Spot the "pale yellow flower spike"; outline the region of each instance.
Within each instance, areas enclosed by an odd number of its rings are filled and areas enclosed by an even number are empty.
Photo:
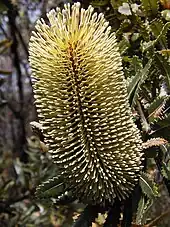
[[[59,169],[59,175],[62,175],[64,181],[75,196],[82,202],[97,203],[114,202],[114,198],[124,199],[130,194],[139,178],[141,169],[142,143],[138,130],[133,120],[127,97],[126,83],[123,75],[121,59],[116,41],[115,34],[111,32],[111,28],[105,19],[103,14],[94,13],[92,5],[86,10],[80,7],[80,3],[76,3],[71,6],[66,3],[62,12],[59,8],[50,11],[47,15],[50,24],[46,24],[42,19],[37,22],[36,27],[36,32],[32,33],[29,50],[30,56],[30,62],[33,76],[38,79],[34,86],[35,100],[39,118],[42,125],[46,144],[49,148],[53,158]]]

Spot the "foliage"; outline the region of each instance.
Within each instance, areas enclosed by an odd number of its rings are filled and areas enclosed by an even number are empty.
[[[170,77],[170,54],[169,31],[170,21],[169,12],[170,8],[167,1],[152,0],[148,1],[143,0],[139,1],[127,0],[128,1],[100,0],[92,0],[91,3],[98,12],[103,12],[116,34],[123,62],[123,68],[126,79],[130,103],[133,111],[133,117],[135,122],[140,130],[144,144],[145,157],[143,173],[138,185],[130,197],[128,201],[115,201],[114,207],[87,207],[74,225],[75,226],[89,226],[92,221],[94,222],[98,213],[106,214],[107,218],[104,226],[116,226],[120,223],[124,226],[153,226],[150,224],[159,225],[161,222],[166,227],[168,212],[164,218],[158,218],[153,222],[156,217],[152,217],[152,224],[149,218],[149,213],[159,197],[160,191],[160,185],[165,184],[170,195],[170,152],[169,148],[170,138],[170,111],[169,107]],[[28,161],[25,163],[13,155],[11,151],[3,151],[0,165],[1,173],[0,192],[1,226],[14,226],[18,225],[23,226],[71,226],[75,213],[83,210],[85,205],[79,204],[67,190],[60,188],[62,182],[58,182],[58,191],[53,190],[53,180],[58,181],[56,166],[52,164],[50,156],[46,152],[42,153],[40,144],[39,140],[29,136],[25,147],[25,151],[28,156]],[[11,41],[7,39],[3,39],[0,43],[0,54],[4,54],[5,49],[11,47]],[[0,72],[7,76],[11,70],[3,71],[0,67]],[[37,187],[37,194],[42,200],[35,199],[35,191]],[[2,8],[4,13],[8,10],[8,6]],[[120,214],[123,214],[123,220],[120,221]],[[154,165],[154,176],[151,170]],[[83,5],[87,6],[87,2],[83,1]],[[49,182],[46,180],[50,178],[54,179]],[[31,3],[38,4],[36,0]],[[42,182],[46,182],[41,186]],[[1,103],[3,106],[5,102]]]

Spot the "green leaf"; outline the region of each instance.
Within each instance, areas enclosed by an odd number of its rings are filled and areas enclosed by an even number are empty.
[[[164,119],[161,120],[156,123],[161,126],[163,127],[161,128],[165,128],[170,127],[170,113],[169,113],[165,115]]]
[[[130,46],[129,40],[127,38],[123,37],[121,41],[119,43],[119,50],[121,55],[122,55],[127,51]]]
[[[138,206],[137,215],[137,219],[136,217],[137,224],[139,224],[144,225],[146,222],[148,212],[151,207],[152,207],[153,203],[158,196],[159,195],[158,191],[158,187],[156,185],[153,181],[154,180],[150,179],[146,173],[142,172],[141,175],[139,182],[143,193],[147,197],[145,198],[144,195],[139,202]],[[145,200],[147,198],[146,202]]]
[[[141,175],[140,180],[139,180],[142,191],[148,198],[153,199],[158,196],[158,194],[156,190],[155,189],[155,183],[148,177],[146,173],[142,172]]]
[[[145,210],[145,200],[144,196],[141,196],[141,198],[138,205],[136,217],[136,224],[141,225],[142,224],[142,220]]]
[[[155,45],[159,42],[163,40],[166,34],[167,33],[170,26],[170,22],[167,22],[163,27],[160,33],[155,40],[147,42],[143,42],[141,46],[142,50],[142,52],[144,52],[150,49],[150,48],[154,48]]]
[[[61,178],[57,177],[53,177],[53,178],[43,183],[37,187],[36,192],[36,196],[39,198],[48,198],[52,197],[56,198],[62,194],[63,192],[64,194],[65,188],[64,184],[61,180]]]
[[[165,162],[162,162],[162,171],[161,171],[163,176],[167,179],[170,180],[170,164],[169,162],[166,166]]]
[[[169,88],[170,90],[170,65],[166,58],[160,54],[158,53],[156,53],[155,56],[155,60],[157,64],[157,67],[160,72],[165,78],[166,81]]]
[[[139,68],[136,69],[136,74],[133,78],[132,76],[130,83],[129,81],[128,90],[128,96],[130,103],[132,106],[136,103],[139,93],[141,85],[143,84],[148,77],[149,73],[151,73],[150,70],[152,63],[152,59],[149,59],[147,63],[144,67],[145,68],[141,68],[138,64]],[[137,67],[137,64],[136,65]]]
[[[121,21],[121,23],[118,30],[114,33],[116,33],[116,36],[122,35],[123,32],[126,28],[127,30],[127,26],[128,28],[131,24],[131,21],[129,19],[125,19],[125,21],[124,19],[122,23]]]
[[[155,99],[150,105],[148,109],[148,115],[149,113],[148,119],[150,123],[155,121],[156,120],[160,117],[161,117],[163,110],[164,110],[166,101],[168,98],[167,96],[163,96],[161,97],[159,96],[155,98]]]
[[[162,20],[160,19],[156,19],[152,21],[150,27],[152,32],[156,38],[159,36],[164,26],[164,24]],[[159,39],[159,43],[161,44],[162,48],[166,49],[168,46],[167,41],[166,34],[167,33],[163,34],[162,35]]]
[[[149,215],[147,215],[149,210],[152,206],[154,202],[154,199],[148,199],[145,204],[145,209],[144,207],[145,213],[144,211],[143,216],[141,222],[142,225],[146,224],[146,220],[148,216]]]
[[[156,123],[157,126],[156,130],[151,133],[153,137],[162,137],[167,140],[170,141],[170,133],[169,135],[170,127],[170,114],[166,114],[164,118],[165,119],[158,120]]]
[[[156,15],[158,11],[159,5],[159,1],[157,0],[141,0],[142,6],[146,15],[148,16],[152,15]]]

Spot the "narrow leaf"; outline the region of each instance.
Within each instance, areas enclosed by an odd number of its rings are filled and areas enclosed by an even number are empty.
[[[170,180],[170,164],[168,165],[165,164],[165,162],[162,162],[162,171],[161,171],[163,176],[167,179]]]
[[[158,11],[158,0],[141,0],[142,6],[144,10],[146,15],[149,15],[147,16],[154,14],[152,15],[156,15]]]
[[[153,138],[149,140],[144,143],[143,144],[143,148],[146,149],[147,149],[154,146],[160,146],[169,142],[163,138]]]
[[[149,60],[145,66],[144,68],[137,70],[136,74],[131,80],[128,87],[128,97],[130,101],[130,104],[133,105],[135,104],[140,90],[141,85],[143,84],[148,77],[152,63],[152,59],[149,59]]]
[[[152,32],[156,38],[159,36],[164,26],[163,21],[159,19],[160,20],[156,19],[152,21],[150,27]],[[161,44],[162,48],[166,49],[167,48],[167,44],[166,35],[164,34],[163,33],[159,40],[160,44]]]
[[[149,113],[148,119],[150,123],[156,121],[154,120],[160,119],[162,118],[164,114],[163,111],[164,111],[166,102],[169,97],[165,96],[160,97],[159,95],[158,98],[157,96],[153,102],[152,102],[148,108],[148,115]]]
[[[155,60],[157,64],[158,70],[160,70],[161,74],[164,75],[169,89],[170,89],[170,65],[166,58],[158,53],[156,54],[155,55]]]
[[[59,196],[63,193],[65,189],[64,184],[59,177],[53,177],[53,178],[45,182],[37,187],[36,192],[36,196],[39,198],[48,198],[53,197],[57,198]]]
[[[146,221],[148,216],[148,212],[152,206],[154,201],[154,199],[148,199],[146,203],[145,204],[145,209],[144,207],[145,212],[143,214],[143,218],[142,216],[141,223],[142,225],[146,224]]]
[[[170,26],[170,22],[167,22],[163,27],[160,33],[155,40],[147,42],[144,42],[142,45],[142,51],[144,52],[150,49],[151,48],[152,48],[160,41],[164,38]]]
[[[153,181],[148,177],[146,173],[141,173],[141,176],[139,181],[140,183],[141,188],[144,194],[147,195],[148,198],[152,199],[156,197],[157,195],[157,193],[154,189],[155,185]]]
[[[142,196],[139,202],[136,216],[136,224],[141,224],[143,215],[145,211],[145,201],[144,196]]]
[[[121,55],[123,55],[127,50],[130,46],[129,40],[124,37],[123,37],[121,41],[119,43],[119,50]]]

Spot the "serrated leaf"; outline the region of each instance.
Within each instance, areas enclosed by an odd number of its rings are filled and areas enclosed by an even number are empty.
[[[164,76],[165,76],[166,81],[169,89],[170,89],[170,65],[166,58],[158,53],[156,54],[155,55],[155,62],[156,60],[158,70],[160,70],[160,73]]]
[[[136,103],[137,99],[140,89],[141,86],[145,81],[148,77],[149,72],[150,74],[150,70],[152,63],[152,59],[149,59],[147,63],[144,67],[145,68],[138,68],[136,72],[136,74],[131,80],[128,86],[128,96],[130,103],[132,106]]]
[[[140,57],[137,56],[133,56],[132,60],[132,64],[135,71],[136,73],[138,70],[142,70],[143,66],[142,65],[142,60],[138,58]]]
[[[159,4],[158,0],[141,0],[142,6],[144,10],[146,15],[150,16],[151,15],[156,15],[158,11],[159,5],[157,4]]]
[[[142,43],[141,47],[142,51],[143,52],[144,52],[150,49],[150,48],[154,48],[155,45],[164,38],[170,26],[170,22],[167,22],[163,27],[160,33],[155,40],[147,42]]]
[[[160,118],[163,113],[163,111],[165,107],[166,101],[168,98],[167,96],[163,96],[161,97],[159,96],[155,98],[155,99],[150,105],[148,109],[148,115],[149,113],[148,120],[150,123],[157,119],[158,118]]]
[[[163,138],[153,138],[149,140],[144,143],[143,144],[143,148],[145,149],[155,146],[160,146],[169,142]]]
[[[64,184],[59,177],[53,177],[53,178],[43,183],[37,187],[36,192],[36,196],[39,198],[48,198],[53,197],[58,198],[56,197],[60,196],[63,192],[64,194],[65,188]]]
[[[159,19],[156,19],[152,21],[150,25],[151,30],[155,37],[157,38],[160,34],[164,26],[164,25],[163,21]],[[161,44],[162,48],[166,49],[168,45],[167,44],[166,34],[165,34],[161,36],[159,40],[160,44]]]
[[[162,137],[169,141],[170,141],[170,132],[169,134],[170,128],[170,114],[166,114],[164,118],[165,119],[158,120],[156,123],[156,128],[154,131],[153,130],[151,134],[153,135],[151,136],[158,137]]]
[[[119,50],[121,55],[123,55],[127,50],[130,46],[129,40],[124,37],[123,37],[121,41],[119,43]]]
[[[153,102],[152,102],[148,108],[148,111],[149,115],[153,115],[153,114],[156,110],[158,108],[163,105],[163,104],[166,98],[167,100],[167,97],[165,96],[161,96],[163,97],[158,96],[158,98],[157,96]]]
[[[121,35],[122,35],[123,31],[129,26],[131,25],[131,21],[129,19],[125,19],[125,21],[124,19],[122,23],[121,21],[121,23],[118,30],[114,33],[116,33],[116,36]]]
[[[157,124],[161,126],[163,128],[165,128],[170,127],[170,113],[166,114],[166,116],[164,118],[164,119],[158,121]]]
[[[154,189],[155,185],[154,183],[147,175],[147,174],[142,172],[141,175],[140,180],[139,180],[142,191],[148,198],[153,199],[158,195],[157,192],[156,193]]]
[[[143,68],[142,62],[140,58],[137,56],[133,56],[133,58],[129,58],[128,60],[130,64],[129,69],[131,71],[137,72],[136,73],[141,71]],[[133,84],[132,85],[131,80],[133,79],[132,77],[129,81],[128,88],[129,92],[132,88]]]
[[[165,162],[162,162],[162,171],[161,171],[163,176],[167,179],[170,180],[170,164],[168,165],[165,164]]]
[[[141,222],[142,225],[146,224],[147,214],[147,213],[152,206],[154,201],[154,199],[148,199],[146,203],[145,204],[145,209],[144,207],[145,213],[144,211],[143,216]]]
[[[163,161],[164,161],[166,165],[168,165],[169,170],[170,168],[170,145],[168,142],[167,144],[163,144],[160,148],[161,148],[161,152],[163,153],[161,153]]]
[[[141,196],[141,198],[138,204],[137,212],[136,217],[136,224],[140,225],[141,223],[142,225],[142,220],[145,210],[145,200],[144,196]]]

